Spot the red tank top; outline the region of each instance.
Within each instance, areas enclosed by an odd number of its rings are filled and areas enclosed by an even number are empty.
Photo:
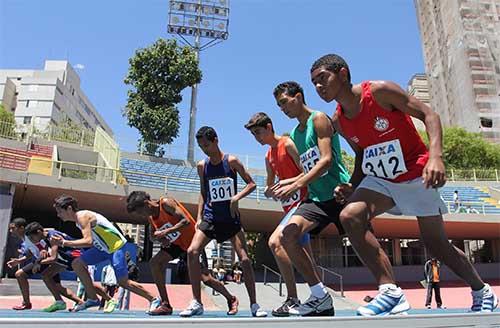
[[[196,223],[195,221],[189,212],[181,203],[174,199],[172,199],[176,204],[178,208],[182,211],[186,219],[190,221],[190,225],[186,226],[180,230],[170,234],[165,237],[170,240],[170,242],[177,245],[183,249],[183,250],[187,250],[191,242],[195,232],[195,227]],[[157,230],[161,230],[175,226],[179,221],[179,220],[170,214],[165,211],[161,205],[162,199],[160,199],[160,213],[158,217],[148,217],[149,221],[152,226],[152,234]]]
[[[279,180],[283,180],[297,176],[302,172],[297,166],[292,157],[286,152],[286,145],[287,137],[282,137],[278,142],[278,146],[274,148],[270,147],[266,153],[266,157],[270,165],[272,170],[278,178]],[[283,210],[287,212],[305,198],[307,191],[307,186],[298,191],[293,197],[286,202],[282,202]]]
[[[398,110],[390,111],[385,110],[377,103],[372,94],[370,81],[364,81],[362,85],[362,92],[361,109],[357,116],[349,120],[344,114],[340,104],[337,107],[337,113],[340,126],[345,137],[358,145],[364,151],[362,169],[365,174],[379,177],[394,182],[408,181],[420,177],[429,157],[429,153],[419,134],[415,128],[410,116]]]

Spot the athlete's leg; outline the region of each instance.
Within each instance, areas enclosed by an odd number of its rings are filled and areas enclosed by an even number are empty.
[[[165,284],[165,270],[169,261],[173,260],[172,256],[165,250],[161,249],[150,261],[150,266],[153,278],[157,287],[160,296],[163,302],[169,303],[168,295]]]
[[[125,251],[123,248],[118,250],[113,253],[112,261],[112,265],[116,275],[119,286],[125,288],[138,295],[146,299],[150,302],[154,301],[154,296],[148,291],[140,284],[128,278],[128,268],[127,263],[125,257]]]
[[[288,298],[298,298],[297,294],[296,283],[293,266],[291,261],[284,247],[281,242],[282,237],[283,225],[279,225],[272,234],[269,239],[268,245],[272,252],[284,281],[287,289]]]
[[[479,290],[484,287],[484,283],[475,269],[466,256],[463,251],[452,245],[448,239],[444,227],[442,216],[438,215],[439,216],[418,217],[418,222],[422,238],[426,247],[432,255],[445,264],[456,274],[463,279],[466,283],[470,285],[473,290]]]
[[[226,298],[226,300],[230,301],[233,299],[233,295],[226,289],[224,283],[216,279],[212,276],[207,268],[203,268],[201,271],[201,279],[205,285],[206,285],[213,289],[217,292],[222,295]]]
[[[378,284],[395,284],[395,279],[390,260],[370,229],[369,221],[376,216],[387,211],[395,206],[393,200],[389,197],[377,192],[368,189],[358,188],[349,199],[349,203],[342,211],[340,215],[340,220],[348,236],[351,243],[359,256],[375,277]]]
[[[96,264],[105,260],[110,260],[110,255],[95,248],[91,248],[84,251],[81,256],[77,258],[72,261],[72,267],[74,271],[80,279],[80,280],[83,285],[88,299],[93,301],[97,300],[97,294],[94,285],[93,281],[90,276],[87,265],[91,265]]]
[[[15,276],[19,286],[22,295],[23,301],[23,303],[27,305],[30,304],[30,293],[29,289],[28,274],[24,271],[29,270],[31,270],[32,266],[33,265],[29,265],[25,267],[16,271]]]
[[[231,238],[232,243],[236,253],[238,255],[242,268],[245,279],[244,283],[248,293],[250,301],[250,305],[256,303],[255,278],[254,272],[251,261],[248,255],[247,242],[243,230],[240,230],[236,235]]]
[[[284,246],[289,257],[292,260],[293,264],[301,274],[309,285],[310,286],[317,285],[320,281],[319,276],[316,271],[314,262],[311,256],[306,252],[304,248],[300,243],[300,241],[304,234],[318,226],[318,223],[313,221],[308,220],[299,215],[293,215],[288,223],[282,231],[282,236],[281,241]]]
[[[190,245],[187,252],[188,254],[188,270],[193,294],[193,298],[201,304],[201,268],[199,259],[200,257],[200,252],[204,251],[205,246],[211,241],[202,231],[197,229]]]

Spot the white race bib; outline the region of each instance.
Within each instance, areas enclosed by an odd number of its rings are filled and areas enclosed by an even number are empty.
[[[364,149],[362,168],[363,174],[389,179],[394,179],[402,174],[406,173],[407,171],[402,150],[399,139],[393,140],[371,146]]]
[[[179,238],[181,234],[179,231],[175,231],[177,232],[173,232],[166,235],[165,238],[166,238],[171,242],[173,242]],[[158,229],[158,230],[162,230],[167,229],[173,227],[173,225],[169,222],[167,222]]]
[[[307,174],[317,163],[320,159],[320,152],[318,146],[314,146],[314,147],[309,149],[305,152],[300,155],[300,162],[303,168],[304,173]],[[329,174],[327,170],[322,176]]]
[[[208,183],[209,187],[210,198],[211,202],[216,202],[227,201],[231,199],[235,194],[234,180],[228,176],[224,178],[210,179]]]
[[[281,202],[283,207],[286,207],[298,202],[301,198],[301,194],[300,189],[292,195],[292,197],[285,201],[283,201]]]

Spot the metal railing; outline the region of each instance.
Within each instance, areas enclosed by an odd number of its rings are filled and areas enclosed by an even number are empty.
[[[340,281],[340,287],[341,297],[345,297],[344,292],[343,277],[342,275],[321,266],[318,266],[321,272],[321,280],[324,284],[325,282],[325,272],[335,276],[336,277],[338,277]]]
[[[492,213],[487,213],[485,206],[490,204],[483,202],[460,201],[458,205],[458,209],[454,201],[444,201],[450,214],[480,214],[485,215],[490,214]],[[477,207],[481,207],[481,210],[478,210]]]
[[[471,169],[467,170],[457,169],[449,169],[447,175],[449,181],[492,181],[500,182],[499,176],[500,177],[498,169]]]
[[[283,282],[282,279],[282,275],[276,271],[269,267],[263,264],[262,265],[264,268],[264,276],[263,281],[264,279],[264,285],[268,285],[267,278],[267,271],[269,271],[273,273],[278,276],[279,280],[278,285],[279,286],[278,288],[279,296],[284,296],[283,294],[283,290],[282,286]],[[273,286],[269,284],[270,287],[274,289],[274,287]]]

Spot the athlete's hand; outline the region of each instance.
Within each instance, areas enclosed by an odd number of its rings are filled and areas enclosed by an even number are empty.
[[[169,247],[171,244],[170,240],[167,238],[161,238],[160,241],[161,246],[165,247]]]
[[[273,186],[270,187],[266,186],[264,190],[264,193],[265,197],[270,198],[276,199],[275,198],[274,193],[272,188]]]
[[[158,230],[154,232],[153,237],[157,239],[164,237],[166,235],[165,231],[166,229],[164,230],[159,230],[158,232]]]
[[[354,191],[352,184],[348,183],[340,183],[334,190],[334,196],[336,201],[340,204],[344,204]]]
[[[16,258],[12,258],[6,263],[9,268],[11,269],[20,263],[20,261]]]
[[[48,255],[49,255],[47,250],[41,250],[40,253],[40,259],[44,259],[48,257]]]
[[[232,218],[235,218],[240,216],[239,209],[238,200],[234,200],[236,199],[233,197],[230,202],[230,213]]]
[[[445,168],[443,161],[440,157],[430,157],[426,165],[423,170],[422,176],[423,178],[423,183],[426,188],[432,187],[433,188],[438,188],[442,187],[446,183]]]
[[[50,239],[51,245],[54,244],[52,245],[62,246],[64,241],[64,238],[60,237],[62,236],[54,236]]]
[[[282,186],[275,190],[275,195],[279,200],[283,202],[286,201],[292,197],[301,187],[296,184],[298,183],[293,183],[289,185]]]

